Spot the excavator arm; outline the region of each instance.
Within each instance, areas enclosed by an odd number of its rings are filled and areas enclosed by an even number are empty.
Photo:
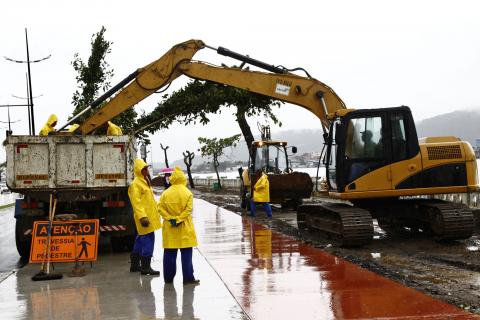
[[[174,46],[160,58],[144,67],[139,69],[93,103],[92,106],[98,105],[104,101],[118,90],[121,89],[119,93],[105,104],[104,106],[83,123],[80,126],[77,130],[80,134],[85,135],[91,133],[100,126],[170,83],[182,74],[176,66],[185,61],[190,61],[194,54],[205,46],[203,42],[199,40],[190,40]],[[75,118],[69,121],[73,122]]]
[[[214,66],[201,62],[191,61],[187,63],[183,63],[178,66],[182,73],[192,78],[203,80],[207,80],[243,89],[270,97],[279,100],[300,106],[310,111],[320,119],[323,129],[328,131],[329,123],[327,115],[345,107],[344,103],[332,89],[323,83],[313,78],[302,77],[291,73],[279,74],[245,70],[237,68],[221,67]]]
[[[121,91],[81,125],[77,131],[82,134],[89,134],[106,122],[172,82],[181,75],[200,80],[207,80],[243,89],[286,102],[298,105],[310,111],[320,119],[324,132],[328,132],[329,122],[326,116],[340,109],[345,109],[345,105],[338,95],[327,85],[311,77],[304,77],[291,73],[281,67],[275,67],[221,47],[215,50],[219,53],[265,69],[271,72],[262,72],[230,67],[219,67],[203,62],[191,60],[193,56],[198,50],[207,47],[201,40],[191,40],[176,45],[160,58],[134,73],[110,91],[119,90]],[[107,93],[101,97],[105,100],[107,94],[111,95],[115,92]],[[102,102],[96,101],[96,105]]]

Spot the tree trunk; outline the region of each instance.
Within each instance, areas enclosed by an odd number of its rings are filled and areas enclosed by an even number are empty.
[[[240,111],[237,106],[237,111],[236,115],[237,121],[241,130],[243,136],[247,145],[247,150],[248,148],[249,155],[251,155],[251,148],[252,144],[254,141],[254,137],[252,133],[251,129],[245,117],[245,112]]]
[[[214,157],[213,163],[215,172],[217,177],[217,181],[220,189],[222,189],[222,187],[218,171],[219,161],[218,163],[217,157],[215,154]]]
[[[194,157],[194,153],[190,152],[187,149],[186,153],[184,152],[183,154],[184,158],[184,162],[187,168],[187,172],[189,180],[190,187],[193,189],[195,188],[193,179],[191,173],[191,171],[192,161]]]
[[[167,148],[168,150],[169,146],[163,147],[163,144],[160,144],[161,148],[164,152],[165,164],[166,168],[169,168],[167,153]]]
[[[195,187],[193,179],[191,172],[191,170],[190,166],[187,166],[187,172],[189,180],[190,187],[193,189],[195,189]]]

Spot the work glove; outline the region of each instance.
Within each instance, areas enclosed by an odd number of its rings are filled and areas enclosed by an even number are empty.
[[[172,227],[176,227],[177,225],[176,220],[174,219],[170,219],[169,221]]]
[[[146,217],[144,217],[140,219],[140,222],[143,227],[148,227],[150,224],[149,219]]]

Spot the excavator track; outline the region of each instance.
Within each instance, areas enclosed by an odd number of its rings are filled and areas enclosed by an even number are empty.
[[[466,205],[442,201],[426,201],[419,204],[420,210],[424,213],[423,216],[428,219],[431,231],[436,239],[441,240],[455,240],[466,239],[472,236],[475,226],[473,214],[472,210]]]
[[[404,233],[406,229],[417,233],[420,231],[430,235],[434,240],[457,240],[466,239],[472,236],[475,228],[474,216],[472,210],[467,206],[463,204],[455,203],[434,199],[421,199],[413,198],[411,199],[402,199],[394,201],[373,201],[366,205],[361,203],[356,203],[356,205],[368,210],[377,220],[381,228],[391,234]]]
[[[323,203],[319,204],[299,205],[297,212],[297,218],[300,228],[306,227],[310,229],[319,230],[340,240],[343,246],[358,246],[368,244],[373,239],[373,227],[372,216],[367,210],[339,203]]]

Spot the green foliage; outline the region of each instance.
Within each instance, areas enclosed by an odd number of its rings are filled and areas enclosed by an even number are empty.
[[[224,138],[216,138],[208,139],[210,138],[199,137],[198,140],[200,144],[200,148],[198,150],[201,154],[201,156],[213,159],[213,165],[217,176],[217,180],[221,189],[221,183],[218,171],[218,168],[220,164],[218,160],[220,156],[224,154],[223,150],[228,147],[235,147],[237,142],[239,141],[241,135],[237,134],[230,137]]]
[[[78,86],[72,98],[72,102],[75,107],[72,116],[73,117],[87,107],[102,93],[106,91],[110,88],[110,81],[113,76],[114,72],[106,60],[106,56],[111,52],[111,48],[112,42],[106,40],[104,36],[106,29],[102,26],[101,30],[92,36],[91,43],[91,54],[86,63],[80,58],[78,53],[75,53],[74,58],[71,64],[77,73],[76,79]],[[138,114],[131,108],[111,120],[120,127],[124,132],[132,130],[135,124],[135,119]],[[78,123],[82,123],[92,115],[97,110],[104,105],[100,105],[84,114],[75,121]]]
[[[150,114],[144,114],[138,118],[137,129],[149,124],[156,123],[145,130],[151,133],[163,128],[167,128],[175,121],[186,125],[200,123],[204,125],[210,121],[207,114],[214,114],[221,113],[221,107],[236,107],[235,113],[237,117],[240,115],[250,116],[257,115],[262,115],[271,119],[275,123],[281,125],[272,111],[272,107],[281,105],[281,102],[259,94],[253,93],[249,91],[228,86],[208,81],[192,80],[185,87],[169,95],[163,95],[164,101],[160,103]]]
[[[237,134],[230,137],[224,138],[214,138],[210,139],[210,138],[199,137],[198,140],[200,144],[200,148],[198,150],[203,157],[212,158],[213,160],[214,167],[218,167],[219,164],[218,159],[220,156],[224,154],[223,150],[228,147],[235,147],[237,142],[239,141],[241,135]]]

